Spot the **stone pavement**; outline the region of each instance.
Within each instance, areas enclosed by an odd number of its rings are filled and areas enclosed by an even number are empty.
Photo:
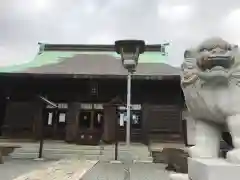
[[[182,144],[169,144],[155,143],[150,147],[140,144],[132,144],[130,148],[127,148],[124,144],[120,143],[119,148],[119,160],[126,164],[116,163],[112,164],[108,162],[114,159],[114,145],[94,146],[82,146],[69,144],[61,142],[49,141],[45,141],[44,146],[44,156],[48,159],[52,159],[52,161],[33,161],[32,159],[37,158],[39,143],[33,142],[29,142],[21,143],[23,148],[16,150],[12,155],[13,159],[7,160],[4,165],[0,165],[0,180],[11,180],[17,177],[22,174],[38,169],[53,162],[53,159],[71,158],[75,158],[95,160],[101,160],[98,164],[93,167],[93,169],[85,174],[82,180],[116,180],[129,179],[133,180],[137,179],[152,180],[158,179],[165,180],[169,180],[168,173],[164,169],[165,165],[161,164],[155,164],[151,163],[151,157],[149,157],[149,150],[161,150],[165,147],[173,146],[182,147]],[[141,160],[147,160],[149,163],[142,163]],[[138,163],[133,163],[133,160],[139,160]]]
[[[11,180],[21,175],[34,170],[37,169],[42,168],[49,165],[50,164],[54,162],[52,161],[40,161],[28,160],[5,158],[4,164],[0,164],[0,180]]]
[[[131,163],[124,164],[116,163],[112,164],[107,162],[100,162],[95,165],[92,169],[85,174],[81,180],[126,180],[130,178],[132,180],[169,180],[168,176],[168,172],[164,170],[165,165],[161,164],[145,163],[135,163],[137,164]],[[41,169],[51,165],[54,161],[36,161],[32,160],[12,159],[7,159],[4,164],[0,165],[0,180],[12,180],[17,177],[21,175],[41,168]]]
[[[103,163],[99,163],[95,166],[88,172],[83,176],[82,180],[169,180],[169,173],[164,170],[165,165],[161,164],[145,163],[139,163],[133,164],[135,163],[127,164],[119,164]]]
[[[61,180],[77,180],[81,179],[83,175],[91,169],[98,161],[79,160],[77,159],[64,159],[51,164],[48,167],[35,170],[22,175],[14,179],[15,180],[54,180],[52,179]]]

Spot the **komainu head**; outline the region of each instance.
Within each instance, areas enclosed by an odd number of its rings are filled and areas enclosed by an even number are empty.
[[[207,82],[219,81],[226,81],[231,75],[233,70],[237,65],[237,58],[236,58],[239,53],[238,46],[231,44],[224,40],[220,38],[216,37],[217,38],[210,38],[204,41],[199,45],[195,48],[189,49],[184,52],[184,61],[182,65],[182,86],[184,87],[195,82],[195,81],[200,80]]]

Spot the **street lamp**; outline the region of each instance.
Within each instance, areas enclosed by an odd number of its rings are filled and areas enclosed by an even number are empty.
[[[130,144],[130,136],[131,120],[130,116],[131,102],[131,77],[133,72],[135,71],[138,64],[139,55],[145,52],[145,42],[142,40],[117,40],[119,41],[115,41],[115,51],[119,54],[121,55],[122,64],[124,68],[128,71],[127,82],[127,118],[126,137],[126,145],[129,146]]]
[[[41,125],[41,132],[40,136],[41,134],[40,141],[39,150],[38,159],[42,159],[43,148],[44,138],[44,123],[42,120]],[[58,107],[56,103],[55,105],[55,103],[40,95],[38,96],[37,96],[40,100],[46,104],[50,105],[51,106],[55,108],[53,109],[57,109]]]

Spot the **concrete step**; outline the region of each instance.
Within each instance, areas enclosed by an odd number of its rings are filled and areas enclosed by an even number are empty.
[[[64,153],[48,152],[44,151],[43,153],[43,157],[47,159],[54,159],[59,160],[57,159],[72,158],[80,158],[90,160],[100,160],[106,162],[106,161],[110,161],[115,159],[115,154],[113,153],[103,153],[102,155],[98,154],[91,154],[73,153],[68,153],[62,154]],[[140,161],[149,161],[153,162],[152,157],[139,156],[131,154],[128,154],[124,152],[119,152],[118,155],[118,160],[125,161],[135,161],[133,160]],[[10,155],[12,158],[23,159],[34,159],[38,157],[38,152],[35,152],[31,153],[14,153]]]
[[[118,149],[125,150],[129,150],[144,151],[148,151],[148,147],[144,146],[138,147],[130,147],[122,146],[118,146]],[[115,149],[115,146],[98,146],[100,147],[104,147],[105,150],[110,150]]]
[[[82,159],[97,160],[99,159],[99,155],[90,155],[74,154],[70,154],[48,153],[43,153],[43,158],[55,160],[64,159],[69,159],[73,158]],[[38,158],[38,153],[18,153],[10,155],[11,158],[18,159],[34,159]]]
[[[84,150],[99,150],[100,148],[100,146],[96,146],[80,145],[73,144],[61,143],[48,143],[44,142],[43,146],[47,149],[74,149],[79,150],[77,149]],[[22,148],[29,149],[29,148],[32,149],[36,148],[37,149],[40,145],[38,141],[38,143],[34,143],[18,142],[1,142],[0,140],[0,144],[17,145],[21,146]]]
[[[122,152],[118,152],[118,155],[123,156],[128,156],[133,158],[134,159],[150,159],[153,157],[149,156],[145,156],[134,154],[127,154]],[[115,155],[115,153],[110,153],[112,154],[108,153],[104,153],[101,155],[105,156],[109,156],[114,157]]]
[[[48,149],[44,148],[43,151],[46,153],[51,153],[68,154],[80,154],[91,155],[100,154],[100,150],[90,150],[74,149]],[[40,148],[18,148],[20,149],[16,149],[13,153],[13,154],[20,153],[38,153],[39,149]]]
[[[149,153],[145,154],[138,154],[134,152],[130,151],[118,151],[118,157],[121,159],[126,159],[128,158],[132,160],[139,160],[152,161],[152,157],[148,155],[150,154]],[[114,150],[113,152],[103,151],[102,154],[102,156],[108,157],[112,157],[113,160],[115,156],[115,154]]]
[[[91,160],[97,160],[101,159],[103,161],[114,160],[115,154],[115,146],[113,145],[88,146],[70,144],[59,142],[50,143],[48,142],[44,142],[43,151],[43,156],[48,159],[52,159],[73,158],[71,157],[79,158],[83,158]],[[149,150],[147,146],[141,144],[133,145],[129,147],[123,144],[119,144],[118,151],[119,159],[126,161],[138,160],[139,161],[152,161]],[[28,142],[19,144],[22,148],[17,149],[10,155],[14,158],[34,159],[38,157],[39,147],[39,143],[26,143]]]

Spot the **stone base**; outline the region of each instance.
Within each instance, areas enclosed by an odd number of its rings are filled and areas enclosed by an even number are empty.
[[[178,173],[174,173],[170,174],[169,178],[171,179],[169,180],[189,180],[188,174]]]
[[[33,160],[38,161],[44,161],[46,159],[42,158],[36,158]]]
[[[239,180],[240,176],[240,165],[230,163],[223,159],[200,159],[188,158],[188,174],[190,179],[195,180]]]
[[[110,161],[111,164],[122,164],[122,161],[114,160]]]

